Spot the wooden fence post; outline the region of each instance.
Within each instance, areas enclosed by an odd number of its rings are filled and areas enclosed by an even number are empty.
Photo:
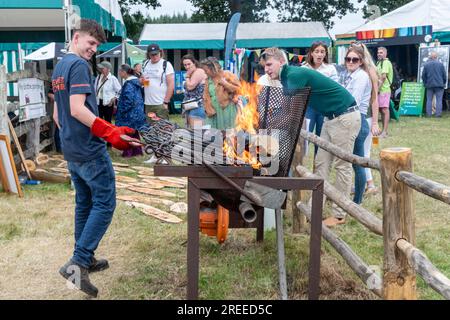
[[[292,203],[291,201],[292,208],[292,220],[293,218],[292,231],[294,233],[299,233],[304,231],[307,224],[305,215],[301,213],[296,204],[301,200],[304,202],[307,202],[308,192],[299,190],[292,190]],[[293,177],[301,177],[295,168],[299,165],[303,165],[305,154],[304,146],[306,141],[300,136],[297,144],[292,163],[292,171]],[[305,120],[301,128],[306,129],[306,122]]]
[[[408,187],[403,183],[396,179],[396,172],[401,171],[412,171],[412,153],[410,148],[389,148],[381,151],[380,156],[383,204],[383,226],[384,248],[384,266],[383,289],[383,297],[388,300],[413,299],[417,299],[416,288],[416,275],[415,271],[409,264],[407,258],[397,247],[397,241],[400,239],[405,239],[415,246],[415,208],[413,200],[413,190]]]
[[[5,66],[1,65],[0,66],[0,134],[8,135],[6,136],[10,137],[10,136],[7,118],[8,117],[7,104],[8,104],[7,99],[7,88],[8,84],[6,80],[6,70]]]

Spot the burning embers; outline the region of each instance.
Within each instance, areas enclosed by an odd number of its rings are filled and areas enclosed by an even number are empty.
[[[234,128],[226,130],[206,129],[201,129],[191,130],[179,129],[174,132],[175,142],[171,155],[171,159],[179,161],[185,164],[200,164],[205,163],[219,165],[238,165],[236,166],[251,165],[254,169],[261,170],[262,175],[273,175],[277,173],[278,169],[278,151],[279,147],[278,138],[279,137],[278,130],[259,130],[258,97],[258,89],[256,85],[242,82],[237,114]]]

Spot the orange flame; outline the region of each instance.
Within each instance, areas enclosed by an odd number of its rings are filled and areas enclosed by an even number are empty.
[[[241,155],[237,153],[236,139],[234,139],[237,132],[243,131],[254,136],[257,132],[259,120],[258,107],[258,102],[259,88],[256,83],[252,84],[241,80],[241,88],[239,94],[241,96],[238,105],[238,110],[235,122],[235,133],[233,137],[229,137],[229,141],[224,141],[224,152],[228,159],[240,160],[256,169],[260,169],[262,165],[248,150],[244,150]],[[250,150],[252,149],[252,145],[250,145]]]

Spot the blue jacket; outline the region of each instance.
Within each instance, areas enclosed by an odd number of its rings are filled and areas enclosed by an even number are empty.
[[[447,79],[447,73],[443,64],[436,60],[431,60],[425,64],[422,75],[422,79],[425,87],[428,88],[445,88]]]
[[[144,102],[142,94],[141,85],[137,78],[133,78],[124,82],[120,95],[117,109],[115,125],[120,126],[127,126],[134,129],[138,130],[147,125],[146,120],[144,109]]]

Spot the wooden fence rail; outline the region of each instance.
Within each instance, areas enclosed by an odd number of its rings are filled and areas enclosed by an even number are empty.
[[[396,173],[396,178],[400,181],[404,183],[411,188],[417,191],[450,205],[450,187],[416,175],[410,172],[404,171],[400,171]]]
[[[424,280],[427,284],[437,292],[446,298],[450,300],[450,280],[437,269],[429,260],[424,253],[415,247],[406,240],[404,239],[399,239],[396,244],[397,248],[408,258],[409,263],[413,266],[415,270]]]
[[[350,267],[358,276],[365,284],[370,286],[369,289],[370,290],[380,297],[382,297],[382,291],[381,289],[382,281],[378,275],[351,249],[347,243],[346,243],[335,234],[327,227],[322,223],[322,235],[325,240],[330,243],[339,254],[343,257],[346,262]],[[309,220],[311,219],[311,209],[307,206],[298,201],[297,206],[302,213],[306,215]]]
[[[368,229],[383,236],[384,251],[382,289],[378,290],[369,288],[379,296],[385,299],[417,299],[416,284],[416,272],[420,275],[428,285],[445,298],[450,299],[450,280],[436,268],[422,252],[414,246],[415,242],[415,210],[413,189],[450,205],[450,187],[441,184],[416,175],[412,173],[412,151],[407,148],[395,148],[383,149],[380,154],[380,161],[377,161],[348,154],[338,147],[302,129],[301,138],[313,143],[337,157],[348,162],[380,171],[382,186],[383,208],[383,217],[382,221],[367,210],[355,204],[349,199],[343,195],[326,181],[324,183],[324,194]],[[348,245],[323,225],[323,236],[336,250],[340,254],[355,273],[367,284],[367,276],[373,276],[374,281],[382,281],[376,274],[370,274],[368,266],[351,249]],[[296,173],[303,177],[317,177],[300,164],[295,167]],[[310,208],[299,201],[295,203],[297,209],[307,217],[310,217]]]
[[[300,135],[304,139],[310,142],[329,152],[335,156],[350,163],[377,170],[380,170],[380,162],[369,158],[360,157],[349,153],[345,151],[337,146],[319,137],[314,134],[302,129]]]
[[[333,186],[328,182],[324,180],[324,194],[339,206],[347,212],[354,218],[368,229],[378,235],[382,235],[382,221],[372,213],[366,209],[358,205],[345,196],[341,193]],[[315,175],[310,172],[304,167],[299,165],[296,169],[301,177],[314,178],[320,178],[319,176]]]

